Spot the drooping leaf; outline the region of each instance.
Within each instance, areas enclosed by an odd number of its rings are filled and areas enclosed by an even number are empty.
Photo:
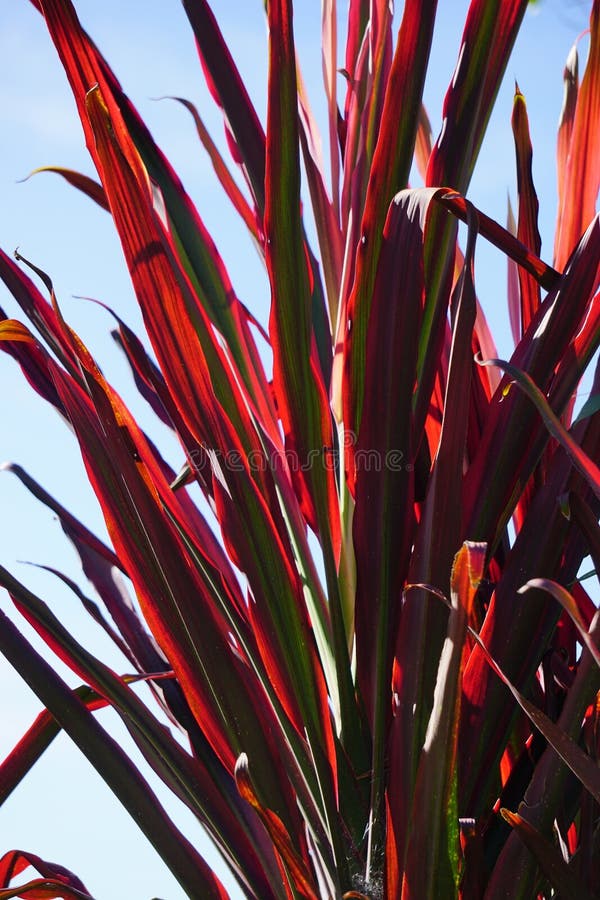
[[[501,815],[516,832],[537,860],[541,869],[555,890],[565,897],[577,897],[583,900],[591,900],[591,896],[571,866],[566,863],[557,847],[546,839],[521,816],[506,809],[501,809]]]
[[[560,442],[595,493],[600,500],[600,469],[593,460],[584,453],[564,427],[549,405],[544,395],[529,375],[508,362],[501,360],[487,360],[482,364],[497,365],[509,374],[535,405],[543,419],[545,425],[554,438]]]
[[[500,668],[485,646],[480,637],[474,631],[470,634],[481,648],[488,663],[494,672],[506,686],[531,721],[540,731],[571,770],[596,800],[600,802],[600,771],[595,761],[588,755],[558,726],[551,719],[529,700],[513,685]]]
[[[56,0],[49,0],[43,4],[44,17],[60,55],[71,84],[86,137],[86,143],[102,179],[101,165],[87,110],[87,93],[98,84],[110,118],[122,124],[114,129],[113,138],[124,148],[123,143],[135,146],[146,170],[145,181],[150,177],[158,189],[173,243],[173,251],[191,283],[187,301],[193,319],[205,316],[216,325],[227,340],[228,348],[259,411],[263,426],[275,437],[274,414],[263,368],[243,313],[213,241],[171,166],[155,144],[137,112],[125,95],[110,68],[81,27],[72,4]],[[153,206],[156,195],[151,195],[147,201]],[[107,184],[104,179],[103,186],[108,196]]]
[[[5,758],[0,765],[0,806],[4,802],[60,732],[61,727],[47,710],[43,710],[10,753]],[[103,706],[107,703],[102,699],[86,684],[76,689],[76,693],[89,709]]]
[[[476,457],[470,467],[468,493],[465,498],[464,533],[473,538],[484,539],[491,547],[495,546],[499,529],[513,512],[515,484],[529,479],[547,441],[547,434],[530,402],[518,391],[505,394],[506,375],[492,400]],[[600,274],[598,250],[600,246],[600,223],[597,219],[589,228],[575,251],[563,276],[546,298],[531,324],[528,332],[515,350],[511,363],[523,370],[543,389],[553,377],[557,363],[562,360],[565,349],[575,337],[597,289]],[[570,378],[564,382],[557,414],[562,414],[579,380],[580,372],[571,369]]]
[[[65,341],[54,310],[50,304],[42,295],[30,279],[4,252],[0,250],[0,274],[5,284],[17,301],[25,314],[60,361],[68,368],[72,361],[72,353]],[[17,259],[24,259],[17,253]]]
[[[98,724],[87,709],[21,635],[4,613],[0,613],[0,650],[17,669],[102,776],[164,859],[184,888],[193,891],[201,887],[206,896],[224,900],[227,896],[219,881],[193,847],[175,827],[161,807],[150,788],[119,746]]]
[[[268,0],[270,64],[267,136],[207,0],[185,1],[210,91],[223,112],[228,147],[249,188],[244,192],[203,126],[204,111],[188,105],[226,193],[268,265],[272,292],[273,384],[255,345],[256,320],[234,292],[217,248],[178,177],[74,13],[73,0],[31,0],[44,15],[74,91],[87,142],[125,253],[150,340],[149,350],[119,321],[120,333],[138,388],[179,442],[175,472],[142,430],[60,311],[48,275],[30,264],[50,293],[50,305],[17,267],[0,262],[2,275],[49,350],[13,319],[0,326],[1,345],[73,428],[115,546],[107,558],[76,522],[69,523],[85,568],[111,610],[125,651],[161,698],[163,709],[189,742],[189,752],[171,738],[120,677],[93,658],[45,606],[3,573],[17,607],[54,651],[116,708],[150,767],[206,826],[246,894],[267,900],[317,895],[346,897],[474,894],[506,887],[522,900],[544,891],[536,861],[496,810],[517,807],[541,836],[555,833],[583,879],[594,848],[592,795],[566,790],[573,768],[594,791],[598,715],[592,702],[600,673],[586,649],[577,657],[578,630],[542,586],[563,585],[580,626],[597,625],[593,600],[576,580],[586,552],[597,566],[599,499],[593,469],[600,451],[600,418],[592,412],[569,430],[574,393],[600,342],[599,224],[574,231],[566,256],[554,269],[540,258],[523,103],[515,106],[520,188],[519,228],[505,230],[464,200],[484,131],[527,2],[472,0],[436,143],[423,114],[421,97],[437,4],[426,0],[404,3],[396,50],[389,0],[349,0],[343,98],[338,110],[336,1],[324,1],[321,18],[329,151],[327,166],[294,51],[291,0]],[[556,441],[529,398],[496,367],[473,364],[499,356],[475,295],[474,240],[477,231],[511,259],[510,311],[517,347],[509,364],[529,376],[556,417]],[[589,201],[596,164],[569,183],[570,150],[580,163],[595,144],[596,52],[590,53],[586,124],[572,63],[559,142],[559,221]],[[486,541],[485,579],[449,616],[437,599],[456,594],[449,564],[464,540]],[[394,198],[415,160],[432,191]],[[308,247],[301,203],[311,204],[321,259]],[[179,858],[170,833],[170,861],[190,889],[194,859]],[[130,576],[142,610],[130,605],[117,565]],[[210,525],[195,503],[195,479],[210,508]],[[468,222],[466,253],[457,244],[457,219]],[[311,461],[305,472],[292,471],[301,455]],[[94,616],[96,610],[76,585],[76,592]],[[300,189],[300,153],[308,190]]]
[[[193,119],[199,139],[207,152],[219,181],[234,207],[246,225],[250,233],[257,243],[259,243],[259,232],[255,214],[237,185],[227,166],[204,124],[197,108],[191,101],[180,97],[170,97],[165,99],[172,99],[183,105],[190,113]]]
[[[82,173],[67,168],[54,166],[43,166],[33,170],[25,180],[41,172],[49,172],[57,174],[61,176],[70,184],[93,200],[103,209],[108,212],[109,208],[103,188],[97,181]]]
[[[535,685],[535,676],[560,614],[560,608],[550,602],[542,591],[531,591],[525,603],[517,591],[530,578],[543,576],[569,585],[576,576],[587,549],[581,540],[569,542],[573,526],[565,516],[557,499],[568,492],[581,493],[589,503],[593,496],[582,477],[568,465],[566,455],[561,447],[552,457],[545,482],[536,493],[511,551],[507,556],[500,573],[490,578],[489,601],[480,631],[481,637],[492,654],[503,666],[512,683],[522,689]],[[476,818],[497,797],[500,786],[500,757],[509,739],[511,725],[515,717],[515,707],[508,703],[505,688],[493,674],[481,649],[476,644],[469,658],[463,682],[465,696],[460,731],[460,753],[459,760],[461,797],[460,808],[463,815]],[[578,425],[577,439],[589,455],[596,456],[600,447],[600,420],[596,416]],[[566,545],[572,547],[568,555],[564,555]],[[540,522],[545,524],[541,533]]]
[[[241,163],[254,197],[257,210],[261,216],[264,210],[265,189],[264,185],[265,165],[265,134],[236,65],[220,30],[216,19],[206,0],[195,1],[183,0],[183,5],[196,38],[198,49],[209,87],[214,99],[223,108],[227,136],[237,162]]]
[[[600,667],[600,653],[590,637],[586,624],[582,618],[577,605],[574,599],[564,587],[549,579],[531,579],[520,589],[520,593],[525,593],[530,589],[539,589],[548,592],[563,608],[574,622],[583,644],[589,651],[597,665]]]
[[[90,894],[65,885],[59,879],[41,878],[29,881],[12,889],[0,890],[0,900],[9,900],[14,897],[25,898],[25,900],[50,900],[50,898],[62,898],[62,900],[93,900]]]

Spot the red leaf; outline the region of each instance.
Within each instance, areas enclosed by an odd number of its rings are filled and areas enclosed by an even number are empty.
[[[34,879],[17,887],[5,890],[0,890],[0,900],[8,900],[15,897],[24,898],[24,900],[51,900],[51,898],[62,898],[62,900],[94,900],[90,895],[64,885],[61,881],[49,878],[41,878],[39,879]]]
[[[555,266],[560,269],[564,268],[572,251],[595,215],[597,198],[600,185],[600,0],[594,0],[590,20],[590,48],[585,73],[578,93],[572,125],[568,127],[569,149],[564,170],[559,181],[562,197],[556,231]],[[567,117],[570,112],[571,97],[569,95]],[[561,135],[561,142],[567,136]]]
[[[505,376],[491,403],[490,410],[476,456],[470,467],[465,506],[463,534],[486,541],[491,546],[495,546],[495,534],[500,520],[504,521],[513,513],[515,485],[519,479],[523,484],[530,476],[547,439],[537,413],[519,391],[511,391],[507,397],[503,392],[508,380]],[[590,226],[573,255],[565,272],[539,309],[525,337],[518,346],[512,358],[512,364],[527,372],[541,388],[545,388],[554,377],[556,367],[565,355],[565,349],[575,337],[590,307],[600,276],[598,251],[600,247],[600,221]],[[571,369],[572,382],[564,381],[556,413],[561,414],[579,380],[579,371]],[[494,471],[493,485],[489,483],[489,471]]]
[[[444,100],[442,129],[432,151],[427,174],[427,184],[433,186],[448,184],[462,193],[466,192],[477,156],[510,53],[528,4],[526,0],[501,0],[492,6],[485,0],[474,0],[470,5],[461,41],[457,66]]]
[[[44,897],[62,897],[61,889],[65,891],[64,897],[88,898],[92,900],[84,885],[77,876],[68,870],[54,863],[48,862],[36,855],[25,851],[15,850],[5,853],[0,860],[0,887],[7,888],[12,880],[31,865],[44,877],[29,884],[38,886],[48,881],[52,882],[47,891],[39,894],[32,888],[28,890],[26,895],[34,900],[35,896]],[[4,892],[0,890],[0,898],[12,896],[22,896],[16,892]]]
[[[542,592],[532,592],[525,603],[517,590],[530,578],[542,575],[569,584],[575,577],[586,550],[577,533],[576,552],[564,552],[570,527],[556,499],[569,491],[588,493],[580,476],[570,468],[562,447],[552,457],[545,484],[537,491],[511,553],[503,566],[501,579],[490,577],[496,583],[480,634],[494,658],[501,662],[512,682],[520,687],[531,684],[550,636],[556,625],[559,611]],[[479,817],[489,802],[493,803],[500,787],[498,765],[501,753],[509,739],[511,723],[514,719],[514,707],[507,703],[505,690],[492,673],[480,648],[475,646],[471,652],[464,679],[465,701],[460,733],[461,807],[465,815]],[[600,444],[600,419],[596,416],[578,425],[577,436],[586,451],[596,458]],[[488,494],[494,487],[487,481]],[[540,522],[545,524],[540,532]]]
[[[436,0],[410,0],[405,5],[386,91],[380,129],[370,171],[356,259],[356,274],[347,309],[342,311],[342,323],[346,325],[344,352],[344,421],[355,434],[359,432],[364,399],[364,380],[367,328],[373,287],[382,241],[383,228],[388,208],[395,194],[406,186],[412,161],[424,80],[435,18]],[[398,108],[403,110],[403,116],[396,115]]]
[[[558,202],[558,218],[560,219],[562,210],[568,201],[565,192],[568,161],[572,137],[574,120],[577,107],[577,99],[579,88],[579,69],[577,47],[577,41],[571,49],[567,58],[563,74],[564,88],[563,103],[560,116],[557,140],[557,180]],[[555,236],[555,258],[559,234],[557,229]]]
[[[532,152],[527,115],[524,97],[516,86],[513,110],[512,122],[517,158],[517,178],[519,205],[517,236],[521,243],[539,257],[541,249],[541,239],[539,234],[537,221],[539,206],[533,183],[532,170]],[[540,304],[540,288],[534,278],[520,266],[518,270],[520,288],[521,336],[526,332]]]
[[[207,82],[213,97],[223,110],[226,121],[226,132],[237,157],[236,161],[242,163],[242,170],[247,178],[254,197],[258,213],[262,215],[264,207],[265,135],[256,112],[237,68],[215,18],[206,0],[183,0],[183,5],[195,35]]]
[[[52,166],[45,166],[33,170],[25,180],[41,172],[49,172],[57,174],[63,177],[67,182],[92,199],[103,209],[108,211],[109,207],[104,190],[95,180],[86,175],[67,168]]]
[[[58,316],[50,304],[43,296],[31,280],[4,252],[0,249],[0,276],[11,293],[29,320],[48,344],[57,357],[68,368],[73,361],[72,349],[65,340],[63,330],[58,320]],[[17,259],[24,259],[17,253]],[[40,270],[35,269],[39,274]]]
[[[308,870],[304,861],[294,845],[294,841],[279,817],[262,803],[257,794],[250,775],[247,755],[243,752],[236,762],[235,771],[235,778],[237,787],[240,794],[257,812],[263,822],[276,849],[282,859],[294,887],[303,897],[315,900],[318,896],[318,891],[311,874]]]
[[[177,829],[163,810],[149,786],[121,748],[96,721],[79,699],[59,677],[48,663],[34,650],[4,613],[0,612],[0,650],[32,688],[101,775],[169,866],[184,888],[190,890],[192,885],[201,886],[205,896],[220,900],[225,900],[226,895],[218,879],[188,841]],[[27,593],[5,569],[1,570],[3,582]]]
[[[210,136],[195,105],[185,98],[177,97],[170,97],[162,99],[172,99],[183,105],[192,115],[198,136],[208,154],[216,174],[223,189],[261,250],[259,227],[256,214],[250,207],[247,201],[235,182],[217,148]]]
[[[456,776],[458,725],[460,717],[462,678],[468,654],[466,643],[467,630],[476,594],[486,568],[486,545],[465,542],[454,558],[451,575],[451,609],[445,644],[440,656],[431,711],[423,745],[420,753],[410,820],[401,897],[405,900],[412,898],[450,896],[454,891],[458,875],[456,859],[458,855],[458,824],[456,820]]]
[[[540,868],[558,895],[565,897],[576,897],[582,900],[592,900],[592,896],[578,876],[578,871],[574,864],[567,864],[555,842],[547,839],[523,817],[506,809],[500,809],[501,817],[513,828],[538,863]]]
[[[321,373],[312,321],[310,282],[300,215],[300,174],[298,142],[297,90],[290,2],[276,0],[269,5],[270,50],[265,213],[266,259],[271,287],[270,331],[273,349],[273,385],[286,440],[286,449],[293,458],[292,475],[305,516],[326,547],[330,544],[336,559],[340,549],[340,526],[335,473],[322,457],[334,444],[332,419],[325,385]]]
[[[65,415],[62,405],[52,381],[48,376],[45,363],[46,352],[37,343],[31,334],[26,328],[13,320],[5,319],[0,324],[0,349],[12,356],[21,367],[23,373],[30,386],[43,398],[53,405],[61,415]],[[30,340],[26,340],[25,331],[29,334]],[[0,316],[4,315],[4,311],[0,307]],[[13,340],[11,334],[18,339]],[[6,337],[2,338],[3,330]],[[10,323],[5,326],[6,322]]]
[[[452,565],[460,546],[460,511],[470,398],[471,371],[473,366],[471,351],[476,309],[473,275],[473,261],[477,231],[477,213],[468,205],[469,233],[463,269],[454,290],[451,305],[452,339],[440,438],[427,486],[427,491],[413,545],[409,574],[410,584],[427,585],[448,596]],[[428,595],[428,588],[406,593],[396,637],[396,657],[398,661],[397,708],[390,735],[390,755],[397,765],[391,766],[389,789],[396,801],[390,806],[395,829],[395,841],[402,858],[406,847],[411,825],[402,810],[413,803],[419,761],[429,718],[434,715],[431,704],[436,684],[437,666],[430,663],[440,658],[447,634],[447,622],[442,607]],[[473,550],[473,562],[478,561]]]
[[[123,93],[117,80],[107,64],[81,27],[70,0],[44,0],[43,9],[46,21],[70,81],[84,129],[87,145],[111,203],[107,174],[100,159],[87,108],[87,93],[98,84],[107,112],[105,118],[111,122],[111,139],[118,149],[115,159],[120,159],[114,174],[117,178],[124,159],[134,167],[144,198],[142,202],[151,207],[155,226],[162,235],[161,239],[170,246],[171,264],[186,284],[187,315],[200,320],[194,323],[200,331],[210,329],[208,340],[214,343],[213,324],[224,335],[238,370],[237,377],[246,388],[248,399],[262,425],[275,442],[278,435],[271,399],[261,362],[244,314],[211,238],[172,168],[155,144],[136,111]],[[157,185],[165,205],[167,222],[161,222],[155,210],[150,179]],[[122,233],[123,224],[113,210],[116,224]],[[133,277],[136,290],[140,290],[139,282]],[[139,231],[148,234],[143,223]],[[128,239],[121,233],[122,242]],[[115,201],[113,180],[113,205]]]

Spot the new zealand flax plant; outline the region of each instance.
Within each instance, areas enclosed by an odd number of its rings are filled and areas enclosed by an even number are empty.
[[[1,347],[19,363],[28,382],[71,425],[112,542],[105,545],[16,463],[11,471],[58,516],[102,605],[73,588],[123,652],[123,671],[115,672],[78,642],[50,608],[3,568],[0,577],[16,608],[83,683],[71,690],[19,631],[19,617],[0,617],[0,648],[47,708],[0,768],[0,795],[4,800],[63,728],[121,801],[192,899],[228,896],[194,845],[176,828],[132,761],[93,715],[106,704],[117,711],[151,768],[202,823],[248,898],[592,898],[600,893],[600,620],[587,581],[577,578],[585,556],[600,568],[600,371],[595,371],[590,402],[574,417],[574,395],[600,343],[600,222],[594,213],[600,178],[600,0],[592,3],[590,49],[580,82],[575,51],[568,57],[557,149],[559,207],[552,262],[542,261],[526,105],[517,89],[512,116],[519,192],[516,222],[506,230],[465,199],[487,122],[527,5],[526,0],[472,0],[455,73],[444,100],[442,128],[434,141],[421,100],[436,13],[436,0],[406,0],[395,29],[388,0],[349,0],[343,59],[338,52],[336,0],[323,0],[321,29],[331,155],[325,165],[294,51],[291,0],[268,0],[269,62],[267,123],[261,124],[217,23],[218,3],[183,0],[211,94],[223,111],[232,161],[223,159],[203,127],[201,112],[189,106],[226,194],[256,243],[272,293],[268,331],[260,338],[254,316],[234,291],[218,250],[192,201],[92,40],[80,26],[71,0],[35,0],[69,78],[99,183],[72,171],[58,170],[111,214],[120,238],[147,334],[137,337],[115,309],[118,339],[142,396],[180,443],[184,469],[171,470],[63,315],[48,276],[28,260],[1,255],[0,274],[30,324],[2,316]],[[510,360],[499,361],[476,295],[473,265],[477,238],[489,240],[508,258],[508,307],[515,348]],[[90,897],[77,876],[24,850],[0,858],[0,897]],[[131,687],[141,679],[155,696],[147,706]],[[303,224],[301,181],[305,211],[310,201],[316,233]],[[407,187],[414,160],[426,187]],[[190,484],[199,485],[206,503],[195,503]],[[466,241],[457,243],[458,221],[466,223]],[[29,865],[40,874],[23,883]]]

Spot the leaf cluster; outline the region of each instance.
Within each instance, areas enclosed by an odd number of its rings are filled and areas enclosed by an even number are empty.
[[[0,274],[29,324],[0,315],[0,347],[17,361],[29,383],[71,426],[112,543],[105,545],[17,464],[6,467],[58,517],[100,602],[57,573],[122,652],[128,671],[115,672],[76,639],[52,609],[3,568],[0,577],[16,608],[83,683],[72,691],[26,639],[13,619],[0,613],[0,650],[42,699],[45,709],[0,768],[0,801],[6,798],[63,728],[102,775],[191,897],[227,897],[202,855],[173,823],[133,762],[92,713],[107,704],[118,713],[151,768],[207,829],[247,898],[290,898],[591,897],[598,893],[600,663],[597,607],[577,574],[586,555],[600,565],[599,377],[594,373],[593,400],[575,421],[573,397],[600,343],[600,221],[595,213],[600,174],[600,2],[592,2],[590,50],[581,82],[575,49],[568,58],[557,148],[559,206],[552,264],[542,260],[526,103],[517,86],[512,117],[518,187],[518,213],[505,229],[465,197],[492,109],[528,0],[472,0],[436,141],[421,101],[436,17],[435,0],[406,0],[396,34],[388,0],[349,0],[341,89],[336,0],[322,3],[322,44],[329,152],[325,162],[295,51],[291,0],[266,2],[269,37],[268,112],[263,127],[207,0],[183,0],[211,94],[223,113],[232,160],[224,159],[192,103],[183,99],[226,195],[256,245],[271,291],[266,331],[237,295],[216,246],[191,198],[76,14],[71,0],[35,0],[69,79],[98,181],[67,169],[54,169],[113,216],[147,334],[138,337],[115,310],[116,336],[141,396],[179,443],[185,466],[172,470],[62,313],[49,277],[32,263],[0,252]],[[515,343],[510,361],[499,360],[475,289],[475,250],[481,236],[505,254],[509,273],[507,307]],[[29,853],[11,850],[0,861],[0,897],[90,897],[74,874]],[[147,682],[156,705],[144,704],[131,685]],[[314,239],[302,213],[307,196],[314,216]],[[41,877],[10,886],[31,865]],[[407,184],[414,163],[425,186]],[[467,225],[464,248],[457,239],[459,220]]]

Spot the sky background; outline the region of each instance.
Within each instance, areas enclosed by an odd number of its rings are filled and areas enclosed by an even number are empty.
[[[127,366],[116,352],[109,332],[113,323],[104,311],[74,296],[83,294],[109,303],[140,334],[143,330],[111,218],[56,176],[42,173],[24,183],[17,182],[39,165],[61,165],[94,174],[65,77],[42,20],[27,0],[0,4],[0,246],[9,254],[18,246],[21,253],[51,275],[63,313],[88,346],[176,470],[183,460],[181,451],[162,432],[133,387]],[[267,281],[256,252],[222,194],[187,113],[176,103],[151,99],[176,94],[195,102],[217,142],[224,147],[222,121],[204,85],[191,32],[179,0],[78,0],[77,12],[176,168],[216,241],[239,296],[265,323],[268,315]],[[0,854],[17,846],[75,870],[97,900],[179,900],[184,894],[135,825],[69,739],[61,735],[0,810]],[[543,259],[551,261],[556,202],[555,177],[555,137],[562,96],[562,69],[572,43],[587,26],[590,6],[588,0],[543,0],[528,12],[505,78],[468,196],[487,213],[505,223],[508,193],[515,204],[514,155],[510,122],[515,78],[527,101],[534,152],[534,176],[539,196]],[[101,515],[84,473],[76,442],[54,412],[28,388],[17,364],[0,352],[2,412],[0,459],[17,461],[99,536],[106,535]],[[28,560],[61,568],[88,591],[78,560],[52,514],[29,495],[14,476],[0,471],[0,562],[51,605],[80,641],[121,672],[130,669],[79,607],[76,599],[51,576],[19,561]],[[266,30],[261,0],[221,0],[213,7],[263,122],[266,105]],[[425,100],[435,136],[440,129],[442,101],[456,62],[468,2],[441,0]],[[476,257],[476,285],[501,353],[510,353],[505,261],[481,240]],[[0,657],[0,759],[7,754],[40,710],[40,704],[8,664]],[[320,3],[316,0],[296,0],[296,42],[310,98],[318,119],[325,122],[320,75]],[[150,779],[180,828],[203,849],[207,842],[196,822]],[[114,715],[107,710],[98,715],[128,749],[131,742]],[[2,285],[0,302],[9,315],[19,315],[16,305]],[[0,592],[0,607],[19,620],[5,592]],[[56,667],[72,685],[77,683],[59,663]],[[343,21],[348,3],[339,2],[339,18]],[[232,883],[221,866],[218,870],[229,888]],[[584,58],[588,42],[582,40],[579,50]],[[208,847],[210,864],[220,865]],[[40,647],[25,624],[22,630]]]

